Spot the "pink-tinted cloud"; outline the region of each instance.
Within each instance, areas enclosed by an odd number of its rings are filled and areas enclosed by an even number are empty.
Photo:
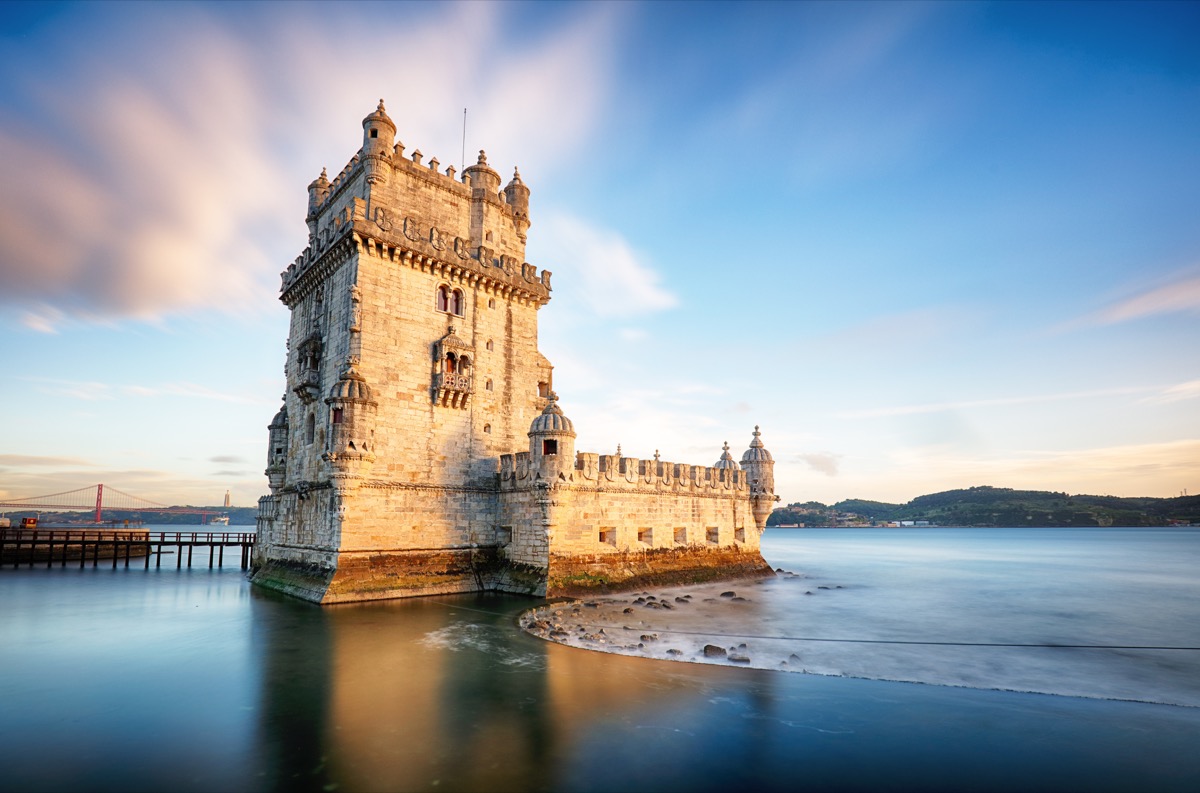
[[[0,157],[8,171],[0,186],[0,302],[18,306],[26,328],[50,333],[67,321],[130,317],[153,319],[184,311],[258,311],[270,305],[278,286],[277,274],[304,247],[305,186],[324,163],[335,173],[359,146],[357,122],[384,95],[409,149],[437,144],[419,138],[428,133],[453,147],[440,156],[449,165],[461,152],[461,106],[471,107],[468,145],[531,157],[524,174],[585,144],[606,92],[605,59],[619,14],[600,8],[583,11],[551,34],[518,48],[507,48],[502,13],[486,4],[442,7],[364,6],[334,13],[318,6],[297,6],[267,27],[251,13],[222,15],[221,8],[129,6],[89,15],[27,44],[48,68],[3,74],[26,99],[24,116],[0,115]],[[342,48],[332,59],[329,39],[370,29],[370,45]],[[88,24],[102,25],[106,35],[83,35]]]

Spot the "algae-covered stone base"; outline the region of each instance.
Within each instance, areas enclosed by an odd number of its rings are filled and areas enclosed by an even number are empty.
[[[545,573],[529,566],[507,562],[493,546],[473,549],[428,550],[385,552],[340,553],[336,569],[317,565],[273,560],[254,571],[250,577],[253,583],[313,602],[325,604],[483,591],[495,591],[542,596],[545,592]]]
[[[546,590],[547,597],[593,595],[597,593],[623,591],[644,587],[695,583],[772,575],[772,570],[757,549],[747,550],[734,547],[689,547],[671,548],[590,555],[551,555]]]

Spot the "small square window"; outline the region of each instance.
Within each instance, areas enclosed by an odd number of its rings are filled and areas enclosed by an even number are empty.
[[[706,540],[709,545],[715,545],[719,544],[720,538],[720,534],[719,527],[707,527],[706,532]]]
[[[674,530],[674,545],[687,545],[687,531],[685,527],[676,527]]]
[[[735,530],[735,540],[742,543],[746,542],[746,532],[745,528],[739,528]]]
[[[542,452],[544,456],[552,456],[557,455],[558,451],[557,439],[544,439]]]
[[[512,543],[513,535],[513,530],[511,526],[502,526],[497,529],[497,541],[499,545],[508,545]]]
[[[616,547],[616,529],[611,527],[608,528],[600,529],[598,535],[599,543],[606,544]]]
[[[639,528],[638,533],[638,541],[643,544],[651,546],[653,545],[653,532],[652,528]]]

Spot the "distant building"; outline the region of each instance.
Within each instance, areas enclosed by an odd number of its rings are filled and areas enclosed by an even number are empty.
[[[739,464],[726,447],[709,467],[575,450],[575,429],[552,390],[553,366],[538,350],[537,313],[550,300],[551,274],[524,261],[530,191],[516,172],[504,188],[483,153],[461,176],[417,150],[407,155],[381,102],[363,121],[362,147],[331,181],[324,171],[309,187],[307,248],[282,274],[281,300],[291,311],[284,404],[269,427],[268,471],[271,494],[260,498],[253,582],[321,603],[491,589],[548,595],[769,573],[758,542],[774,503],[773,461],[756,428]]]

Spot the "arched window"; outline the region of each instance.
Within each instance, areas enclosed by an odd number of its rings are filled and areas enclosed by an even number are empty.
[[[444,365],[444,370],[446,374],[454,374],[457,369],[457,361],[454,353],[447,353]]]
[[[487,391],[493,391],[493,382],[491,379],[487,379],[485,387]]]
[[[486,349],[489,351],[493,351],[494,347],[493,346],[493,342],[490,338],[486,343]]]
[[[435,305],[438,311],[449,311],[450,297],[450,289],[446,286],[443,285],[438,287],[435,300]]]
[[[491,308],[495,308],[496,303],[494,298],[490,298],[488,303],[488,307]]]
[[[490,424],[485,424],[483,429],[484,433],[489,434],[491,434],[492,430]]]
[[[310,412],[307,417],[306,421],[305,436],[306,443],[311,444],[315,438],[315,417],[314,413]]]
[[[449,312],[458,316],[464,316],[464,296],[462,290],[454,289],[449,296]]]
[[[469,356],[464,355],[460,357],[458,369],[460,374],[466,376],[470,374],[470,366],[471,364]]]

